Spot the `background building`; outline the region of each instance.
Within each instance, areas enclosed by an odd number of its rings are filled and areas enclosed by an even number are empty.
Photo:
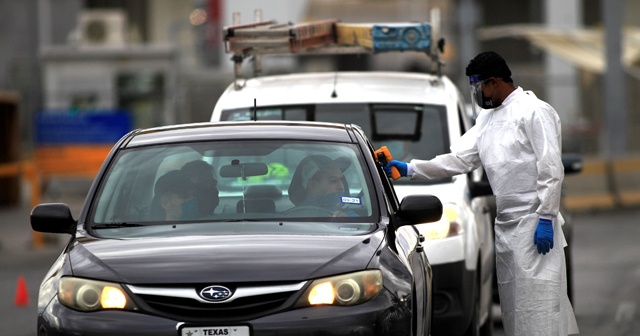
[[[429,10],[437,6],[441,10],[442,34],[446,39],[444,72],[460,84],[461,91],[467,90],[464,68],[469,59],[482,50],[495,50],[504,56],[510,64],[517,84],[533,91],[556,107],[563,121],[566,150],[601,156],[607,150],[605,138],[610,123],[605,110],[608,103],[604,82],[607,72],[594,72],[536,45],[522,35],[479,40],[479,32],[484,28],[515,24],[539,25],[569,31],[605,27],[605,5],[619,11],[625,28],[639,28],[640,0],[603,1],[599,0],[540,1],[474,0],[313,0],[299,1],[277,0],[248,1],[210,0],[23,0],[0,0],[0,49],[0,90],[17,91],[21,98],[21,136],[26,153],[34,146],[37,126],[33,121],[37,114],[88,111],[130,111],[132,119],[131,127],[145,127],[165,124],[207,120],[217,97],[233,78],[232,64],[221,41],[223,27],[232,23],[233,13],[239,13],[242,23],[255,22],[255,9],[261,9],[263,19],[274,19],[281,22],[337,18],[344,22],[357,22],[429,20]],[[345,69],[378,69],[422,71],[427,60],[413,55],[362,57],[327,57],[302,60],[289,57],[265,61],[263,74],[282,72]],[[635,98],[640,92],[639,78],[625,70],[616,81],[624,98],[622,118],[626,135],[623,152],[640,152],[640,102]],[[640,64],[640,57],[636,55],[635,64]]]

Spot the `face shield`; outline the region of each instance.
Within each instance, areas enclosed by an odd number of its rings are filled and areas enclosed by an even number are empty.
[[[474,118],[479,114],[481,109],[489,109],[494,108],[493,104],[490,98],[484,97],[482,90],[483,83],[489,79],[481,80],[479,75],[469,76],[470,85],[471,99],[476,104],[472,104]]]

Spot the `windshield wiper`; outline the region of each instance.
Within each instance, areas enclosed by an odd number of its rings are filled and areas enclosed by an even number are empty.
[[[214,220],[211,222],[228,222],[232,223],[241,222],[252,222],[271,221],[276,221],[272,219],[223,219],[221,220]]]
[[[147,226],[150,224],[134,223],[120,222],[122,223],[109,223],[99,224],[92,226],[92,229],[97,229],[114,228],[135,227]]]

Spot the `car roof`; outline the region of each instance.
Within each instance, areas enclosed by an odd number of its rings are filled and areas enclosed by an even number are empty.
[[[132,132],[129,139],[122,146],[127,148],[161,144],[215,140],[234,140],[283,139],[355,143],[348,130],[358,126],[333,123],[298,121],[237,121],[235,122],[213,122],[184,124],[137,130]]]
[[[253,78],[237,82],[243,87],[237,90],[232,83],[219,99],[215,109],[232,109],[253,106],[255,98],[257,106],[335,103],[353,103],[357,102],[378,103],[394,103],[445,104],[448,99],[455,99],[456,88],[448,77],[429,74],[385,71],[368,71],[364,72],[323,72],[277,75]]]

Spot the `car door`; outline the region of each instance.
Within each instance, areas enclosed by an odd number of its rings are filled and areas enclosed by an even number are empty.
[[[431,268],[423,246],[424,238],[413,225],[407,225],[398,228],[396,232],[396,245],[401,256],[408,265],[413,275],[413,281],[414,285],[413,292],[413,313],[415,317],[414,322],[415,335],[429,335],[430,330],[432,306],[431,289]],[[387,192],[393,193],[393,189],[385,175],[385,181]]]
[[[429,281],[431,269],[426,254],[422,245],[424,238],[414,226],[411,226],[415,232],[418,238],[417,244],[410,258],[410,262],[414,276],[414,280],[416,289],[416,311],[414,312],[416,315],[416,335],[430,335],[431,305],[431,295]]]
[[[414,286],[413,291],[415,295],[411,298],[414,302],[413,306],[415,319],[414,331],[414,335],[423,335],[428,336],[430,333],[432,310],[432,296],[431,267],[423,246],[424,239],[417,229],[412,225],[401,226],[396,230],[395,222],[398,219],[391,215],[390,230],[395,230],[395,241],[391,242],[396,246],[399,256],[408,266],[413,274]],[[383,191],[386,196],[387,204],[391,209],[390,213],[395,213],[399,208],[399,203],[393,185],[382,169],[378,169],[379,176],[382,183]],[[364,140],[364,135],[360,134],[360,139],[366,143],[368,149],[373,153],[374,149],[370,141]]]
[[[430,296],[428,290],[429,286],[428,279],[428,272],[430,272],[430,267],[422,246],[420,235],[415,227],[411,226],[404,226],[397,229],[396,244],[400,253],[410,269],[413,275],[413,282],[414,284],[412,301],[414,300],[413,305],[415,320],[415,335],[428,335],[428,322],[430,318],[431,307],[428,303],[430,302]]]

